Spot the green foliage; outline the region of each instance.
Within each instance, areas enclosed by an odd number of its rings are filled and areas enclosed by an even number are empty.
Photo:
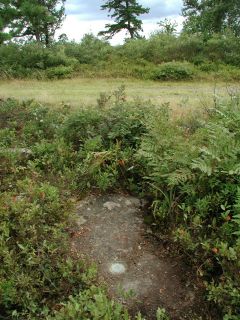
[[[107,100],[105,95],[101,95],[98,101],[99,107],[102,109],[84,109],[72,115],[67,119],[63,129],[63,135],[67,142],[72,144],[76,150],[81,149],[86,141],[95,138],[100,139],[104,147],[108,148],[117,143],[121,145],[122,148],[127,147],[131,147],[136,148],[140,141],[139,138],[145,131],[145,126],[143,121],[145,117],[145,112],[148,108],[144,102],[141,104],[132,104],[125,101],[125,95],[124,88],[122,88],[112,93]],[[114,106],[109,108],[110,109],[105,108],[107,104],[111,103],[112,96],[115,101]]]
[[[6,146],[10,146],[14,144],[14,142],[16,139],[15,133],[16,134],[15,130],[12,130],[8,128],[2,128],[4,129],[0,129],[0,147]]]
[[[34,163],[34,167],[44,171],[48,173],[56,174],[60,174],[64,173],[67,168],[73,168],[75,161],[76,157],[76,153],[72,150],[70,146],[65,143],[62,139],[54,139],[54,141],[41,140],[41,141],[36,143],[32,148],[32,160]]]
[[[176,34],[176,24],[166,19],[158,23],[161,28],[153,32],[147,40],[139,36],[142,24],[140,15],[148,13],[149,9],[142,6],[135,0],[113,0],[105,1],[101,8],[108,11],[114,22],[106,25],[107,30],[99,33],[109,38],[125,28],[131,37],[123,45],[112,46],[105,40],[97,37],[90,33],[85,35],[79,43],[69,41],[66,37],[60,38],[58,42],[53,41],[56,29],[60,27],[64,16],[64,6],[65,0],[45,0],[41,2],[34,0],[15,1],[11,0],[4,0],[1,5],[0,12],[0,75],[2,79],[15,78],[66,78],[76,75],[84,77],[133,77],[147,79],[157,79],[217,78],[231,80],[239,80],[240,56],[240,45],[239,36],[240,32],[238,0],[220,1],[213,0],[199,1],[185,0],[183,13],[187,18],[185,22],[185,28],[180,34]],[[158,64],[172,63],[171,69],[182,69],[174,71]],[[188,66],[184,67],[179,64],[188,62]],[[190,63],[200,67],[196,70]],[[15,42],[15,38],[21,39]]]
[[[0,317],[4,319],[72,319],[78,316],[84,319],[91,318],[96,319],[108,317],[110,319],[131,319],[122,306],[108,299],[104,291],[94,286],[95,269],[86,265],[77,257],[69,252],[70,231],[74,222],[74,215],[72,211],[72,197],[70,189],[74,183],[77,167],[84,160],[77,157],[76,152],[59,137],[59,128],[62,124],[65,116],[65,111],[52,111],[32,101],[21,103],[13,100],[1,101],[0,116],[1,147],[0,152],[0,243]],[[25,157],[23,153],[24,148],[19,148],[20,143],[25,144],[31,148],[31,153]],[[96,149],[87,139],[84,144],[86,151]],[[45,121],[49,118],[48,128],[38,128],[39,122]]]
[[[109,12],[113,11],[114,12],[108,16],[115,19],[113,24],[108,24],[104,27],[108,30],[102,31],[98,34],[106,36],[111,39],[114,35],[123,30],[127,30],[131,38],[139,37],[139,31],[142,31],[142,21],[138,18],[140,15],[148,13],[150,9],[145,8],[141,5],[135,0],[107,0],[106,3],[101,6],[101,10],[106,10]]]
[[[74,42],[66,43],[64,47],[65,54],[69,57],[75,58],[80,64],[84,64],[97,65],[99,62],[108,60],[110,55],[113,50],[109,43],[103,40],[101,40],[92,34],[91,33],[84,35],[84,36],[79,44]]]
[[[6,30],[6,29],[11,21],[16,15],[16,9],[11,6],[11,2],[13,1],[8,0],[4,0],[1,2],[0,15],[0,44],[1,44],[5,41],[11,39],[11,35],[9,31]]]
[[[238,0],[221,1],[209,0],[200,0],[196,1],[188,0],[184,0],[183,16],[187,17],[185,24],[185,28],[188,32],[197,33],[199,32],[203,34],[207,37],[214,33],[223,33],[227,29],[231,30],[235,35],[239,37],[240,33],[240,28],[239,19],[240,13]]]
[[[70,78],[72,75],[73,70],[72,67],[62,66],[57,66],[59,67],[48,68],[46,72],[49,79],[59,79]]]
[[[73,260],[66,255],[68,250],[67,245],[67,235],[64,229],[67,225],[69,208],[66,199],[61,200],[59,190],[47,183],[42,183],[38,184],[31,180],[18,181],[17,187],[11,192],[2,194],[0,198],[1,216],[0,230],[1,228],[0,251],[0,258],[2,262],[0,273],[0,278],[1,314],[6,317],[12,315],[18,318],[22,319],[31,315],[36,317],[42,313],[50,309],[53,302],[57,303],[68,298],[68,292],[73,290],[77,292],[83,288],[85,275],[84,275],[82,263]]]
[[[185,80],[190,79],[193,77],[194,73],[194,68],[190,65],[186,63],[176,63],[171,62],[160,65],[157,70],[153,72],[152,77],[153,80]]]
[[[94,320],[101,319],[124,320],[129,320],[130,318],[126,310],[119,304],[109,300],[105,294],[98,288],[92,286],[89,290],[85,290],[83,294],[80,294],[76,296],[70,296],[68,302],[62,305],[61,310],[55,312],[54,316],[48,317],[45,319],[50,320],[63,320],[86,319],[90,319]]]
[[[158,308],[157,313],[157,320],[169,320],[169,318],[166,313],[166,310],[162,308]]]
[[[30,39],[34,38],[37,42],[41,42],[48,46],[52,42],[55,32],[61,25],[64,15],[64,4],[65,0],[49,0],[41,2],[34,0],[17,1],[9,0],[4,0],[0,10],[1,16],[0,24],[1,36],[0,34],[1,43],[5,40],[17,37],[27,37]],[[6,27],[9,31],[4,31]]]
[[[170,120],[166,108],[162,109],[158,115],[154,115],[149,122],[148,132],[144,139],[138,156],[146,167],[146,181],[149,185],[149,193],[156,195],[153,204],[153,213],[157,223],[170,231],[174,240],[179,243],[185,252],[190,252],[193,262],[199,265],[198,269],[199,275],[205,279],[209,294],[209,299],[219,305],[225,314],[234,319],[238,314],[240,305],[239,300],[240,285],[238,272],[240,259],[239,222],[239,150],[240,143],[239,122],[240,106],[237,98],[228,105],[220,106],[213,110],[209,110],[207,120],[202,119],[198,126],[193,130],[189,130],[185,123],[175,123]]]
[[[173,21],[173,22],[167,18],[166,18],[162,20],[158,23],[158,24],[161,29],[161,32],[166,34],[171,35],[176,34],[177,29],[177,25],[176,21]]]
[[[14,131],[18,138],[18,147],[23,147],[31,145],[36,142],[40,139],[52,139],[57,131],[58,127],[63,120],[65,116],[63,110],[59,110],[58,113],[50,110],[49,108],[41,105],[41,104],[34,101],[29,101],[21,103],[11,99],[5,101],[0,101],[0,128],[9,130]]]
[[[71,113],[67,109],[52,110],[33,101],[19,102],[10,99],[0,102],[0,241],[0,315],[5,318],[32,319],[74,319],[78,317],[85,319],[131,319],[120,305],[108,300],[104,291],[94,286],[92,280],[95,272],[69,253],[69,229],[74,221],[70,202],[76,190],[81,193],[96,190],[106,191],[123,188],[152,199],[152,211],[155,227],[161,228],[161,233],[170,236],[188,256],[188,261],[195,266],[206,287],[208,299],[221,311],[219,317],[234,320],[238,318],[240,287],[239,277],[240,245],[240,188],[239,167],[240,141],[240,100],[236,94],[229,103],[216,104],[215,108],[207,110],[204,115],[195,114],[173,121],[167,104],[157,107],[138,101],[129,103],[122,87],[112,93],[102,93],[97,102],[97,106]],[[168,319],[165,310],[158,309],[157,319]]]
[[[144,123],[146,107],[144,103],[135,105],[125,102],[125,98],[124,87],[120,89],[111,94],[109,100],[102,97],[97,102],[102,109],[94,109],[82,110],[70,116],[64,124],[62,133],[66,143],[71,144],[78,153],[78,161],[80,162],[77,166],[76,173],[77,185],[82,190],[97,188],[105,191],[111,188],[118,188],[124,185],[127,188],[133,188],[129,184],[131,175],[133,174],[134,164],[134,152],[139,147],[141,136],[147,131]],[[111,101],[112,95],[115,101],[113,107],[106,108]]]
[[[153,74],[158,74],[165,63],[170,63],[177,68],[184,69],[193,78],[207,78],[212,75],[221,79],[234,80],[239,80],[240,54],[240,42],[232,33],[220,34],[214,34],[210,39],[206,40],[200,35],[187,35],[183,33],[179,36],[168,32],[157,31],[151,35],[149,39],[134,39],[126,41],[123,45],[114,47],[104,40],[103,41],[91,34],[86,34],[83,38],[80,43],[70,42],[57,42],[46,48],[42,43],[32,42],[28,42],[24,44],[9,43],[4,45],[0,45],[0,73],[3,78],[22,78],[27,77],[40,79],[47,78],[60,78],[69,77],[73,75],[78,75],[82,77],[131,77],[145,79],[150,79],[154,78]],[[197,70],[191,63],[199,67]],[[163,80],[166,78],[161,76]]]

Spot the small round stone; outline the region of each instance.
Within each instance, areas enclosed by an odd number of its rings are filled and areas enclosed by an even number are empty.
[[[121,274],[125,272],[126,270],[125,266],[121,263],[113,263],[112,265],[111,263],[110,269],[109,269],[112,274]]]

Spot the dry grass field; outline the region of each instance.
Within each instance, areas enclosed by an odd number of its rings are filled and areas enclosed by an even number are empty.
[[[160,82],[126,79],[90,79],[76,78],[73,79],[41,81],[33,80],[8,80],[0,81],[0,98],[8,98],[10,97],[22,100],[28,99],[35,99],[40,102],[47,103],[58,106],[62,104],[69,104],[72,108],[77,109],[78,107],[87,106],[95,104],[98,97],[101,92],[110,92],[115,90],[122,85],[125,85],[127,97],[131,99],[151,100],[154,103],[160,104],[168,102],[176,115],[186,113],[190,110],[197,109],[214,103],[214,99],[222,98],[239,90],[240,84],[236,83],[226,84],[228,83],[200,82],[193,81],[189,82]]]

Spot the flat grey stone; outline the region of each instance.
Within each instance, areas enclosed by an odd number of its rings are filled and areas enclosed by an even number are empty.
[[[80,226],[86,223],[87,221],[84,217],[80,216],[77,221],[77,224]]]
[[[111,211],[116,208],[120,208],[121,206],[120,204],[115,202],[109,201],[107,203],[106,201],[103,205],[103,207],[109,210],[110,211]]]
[[[125,272],[126,270],[125,266],[121,263],[114,263],[110,265],[109,271],[113,274],[121,274]]]

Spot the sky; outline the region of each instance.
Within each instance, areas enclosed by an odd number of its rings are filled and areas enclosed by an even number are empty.
[[[99,31],[104,30],[105,24],[111,22],[111,20],[108,16],[108,12],[100,9],[101,5],[106,1],[103,0],[66,0],[65,8],[66,10],[66,16],[62,28],[58,31],[58,35],[65,32],[70,40],[80,41],[84,34],[91,33],[97,35]],[[153,31],[157,29],[157,22],[165,18],[173,20],[177,22],[180,30],[183,20],[181,16],[182,0],[139,0],[138,2],[144,6],[150,8],[150,13],[141,16],[143,23],[143,33],[147,38]],[[126,32],[124,31],[115,36],[110,42],[114,45],[123,43]]]

